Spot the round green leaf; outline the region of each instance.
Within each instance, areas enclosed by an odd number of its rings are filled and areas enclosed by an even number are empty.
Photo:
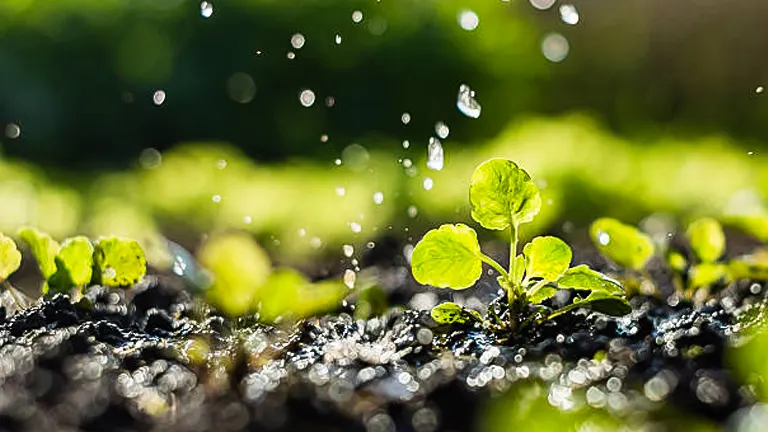
[[[511,161],[502,159],[491,159],[478,167],[473,174],[470,183],[470,200],[472,208],[472,218],[486,228],[496,230],[503,230],[512,225],[516,226],[522,223],[530,222],[539,211],[541,204],[541,198],[538,189],[526,172]]]
[[[0,281],[4,281],[20,267],[22,258],[21,254],[18,249],[16,243],[10,238],[0,233]]]
[[[38,264],[41,274],[46,280],[55,274],[57,269],[55,261],[55,258],[61,246],[51,236],[36,229],[27,227],[19,230],[19,236],[29,247]]]
[[[654,253],[654,246],[651,238],[634,227],[610,218],[602,218],[594,221],[590,228],[590,234],[593,241],[601,253],[619,265],[632,269],[639,270],[643,268]]]
[[[707,263],[713,262],[719,258],[723,253],[725,249],[725,236],[722,228],[719,222],[711,218],[703,218],[695,221],[688,227],[687,234],[691,247],[697,256],[702,262]]]
[[[632,310],[630,303],[625,298],[612,295],[603,291],[592,291],[587,298],[579,302],[579,306],[586,308],[612,316],[621,316],[629,314]]]
[[[559,238],[550,236],[535,238],[529,243],[525,245],[523,252],[525,256],[526,270],[526,276],[529,278],[541,278],[548,281],[552,281],[556,280],[563,275],[570,265],[572,257],[572,252],[569,246]]]
[[[473,229],[463,224],[446,224],[435,230],[429,230],[414,249],[411,258],[412,273],[415,279],[422,284],[443,288],[462,289],[470,287],[478,280],[482,272],[481,253],[476,233]]]
[[[117,237],[101,238],[95,246],[94,257],[94,262],[100,283],[106,286],[117,287],[129,287],[139,282],[146,273],[146,258],[143,250],[136,241]]]
[[[77,236],[64,241],[55,259],[57,271],[48,281],[50,287],[59,292],[64,292],[74,287],[79,287],[84,286],[91,282],[93,271],[93,256],[94,248],[91,242],[88,238],[81,236]]]
[[[620,295],[625,293],[620,285],[606,276],[589,268],[587,265],[580,265],[567,270],[564,275],[557,282],[559,287],[565,289],[572,289],[588,291],[599,291],[614,295]]]
[[[482,321],[482,318],[477,311],[466,309],[455,303],[447,302],[436,306],[430,312],[431,317],[439,324],[465,324],[471,322]]]

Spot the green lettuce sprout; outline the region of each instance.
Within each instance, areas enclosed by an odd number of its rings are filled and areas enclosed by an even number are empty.
[[[613,315],[623,315],[630,312],[631,308],[620,285],[586,266],[570,267],[572,256],[571,248],[559,238],[549,236],[537,237],[523,247],[522,254],[518,254],[519,228],[524,223],[531,222],[538,213],[541,206],[539,190],[526,172],[510,160],[492,159],[480,165],[472,175],[469,191],[473,219],[486,229],[509,231],[510,257],[507,269],[481,251],[475,230],[464,224],[447,224],[427,232],[414,249],[411,258],[412,275],[421,284],[457,290],[472,287],[482,275],[482,265],[486,264],[499,273],[498,283],[506,291],[509,315],[505,328],[515,329],[522,320],[525,324],[538,317],[545,320],[577,308],[586,308]],[[453,303],[444,303],[431,310],[432,319],[442,324],[461,324],[481,321],[480,315]],[[561,289],[573,290],[575,295],[572,303],[545,316],[538,312],[526,318],[522,316],[530,305],[536,305],[552,297]]]

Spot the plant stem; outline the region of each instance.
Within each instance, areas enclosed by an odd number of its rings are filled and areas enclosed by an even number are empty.
[[[577,308],[581,306],[579,303],[573,303],[559,309],[555,311],[545,319],[549,320],[565,313],[569,311]]]
[[[494,260],[486,255],[481,253],[479,256],[480,260],[495,269],[505,279],[511,283],[509,274],[507,272],[503,267]]]
[[[517,274],[516,263],[517,250],[518,238],[518,230],[516,225],[513,222],[510,226],[511,231],[510,244],[509,270],[509,274],[515,279]],[[520,289],[517,285],[517,281],[510,280],[510,284],[514,286],[515,289]]]
[[[527,292],[527,296],[530,297],[534,296],[538,291],[549,283],[550,282],[546,280],[542,280],[538,282]]]
[[[512,328],[516,327],[517,316],[519,312],[518,307],[519,305],[518,298],[523,295],[522,288],[517,280],[517,262],[516,258],[517,254],[518,234],[518,226],[513,222],[510,226],[510,246],[509,269],[510,278],[508,278],[510,289],[508,293],[509,317],[510,327]]]

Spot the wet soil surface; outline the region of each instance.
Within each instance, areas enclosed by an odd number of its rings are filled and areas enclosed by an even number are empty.
[[[543,382],[548,403],[567,410],[592,405],[634,424],[660,420],[670,408],[723,425],[735,411],[754,402],[752,396],[727,368],[725,350],[744,326],[737,317],[744,311],[764,307],[766,286],[745,282],[734,285],[717,300],[699,308],[639,295],[632,300],[634,313],[621,319],[585,312],[566,315],[517,337],[498,337],[473,327],[444,329],[434,325],[427,312],[402,308],[368,320],[356,319],[344,311],[284,328],[268,327],[247,319],[226,320],[195,301],[171,279],[152,277],[129,294],[93,286],[76,305],[61,294],[14,315],[0,320],[0,430],[52,431],[213,430],[358,431],[475,431],[487,401],[525,381]],[[437,301],[437,294],[423,292],[411,298],[411,307]],[[494,290],[482,288],[464,303],[483,302],[495,295]],[[402,269],[387,270],[392,284],[402,283]]]

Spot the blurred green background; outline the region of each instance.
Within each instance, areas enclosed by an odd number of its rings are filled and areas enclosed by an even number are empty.
[[[691,7],[660,1],[603,2],[538,0],[523,1],[413,0],[317,1],[222,0],[209,2],[178,0],[7,0],[0,3],[0,203],[0,230],[10,231],[23,224],[33,224],[58,236],[79,232],[129,234],[150,242],[160,233],[191,247],[210,230],[234,227],[255,232],[278,261],[304,262],[308,257],[341,255],[341,244],[354,244],[359,252],[384,235],[411,242],[436,222],[468,220],[467,181],[474,165],[489,157],[512,157],[533,175],[545,193],[545,210],[530,231],[569,232],[604,214],[635,222],[658,211],[684,218],[692,215],[761,214],[768,178],[764,168],[768,107],[761,85],[768,83],[762,21],[768,5],[756,0],[736,4],[705,0]],[[441,121],[451,130],[444,140],[445,166],[440,172],[426,168],[427,143]],[[475,91],[483,113],[475,120],[457,110],[457,93],[463,83]]]

